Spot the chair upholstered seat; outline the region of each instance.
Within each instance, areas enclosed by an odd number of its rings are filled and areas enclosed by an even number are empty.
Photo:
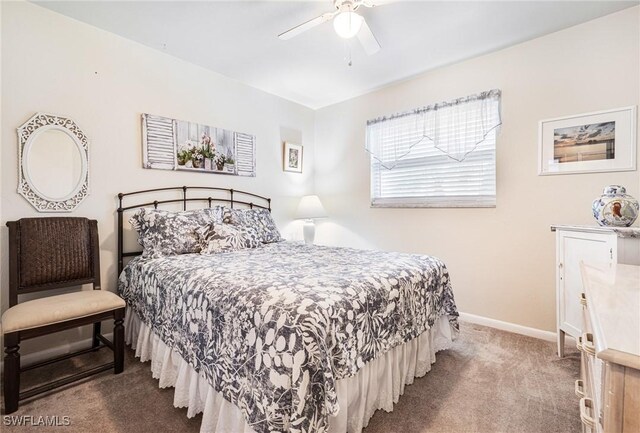
[[[125,301],[114,293],[102,290],[87,290],[76,292],[37,299],[20,303],[8,309],[2,316],[2,328],[5,333],[29,329],[67,321],[125,307]]]

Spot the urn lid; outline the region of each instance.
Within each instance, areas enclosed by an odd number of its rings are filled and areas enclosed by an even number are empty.
[[[626,190],[625,187],[618,185],[610,185],[606,187],[605,187],[603,191],[603,194],[609,195],[610,194],[626,194]]]

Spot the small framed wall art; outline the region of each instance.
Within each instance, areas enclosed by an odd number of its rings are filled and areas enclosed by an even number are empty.
[[[623,171],[631,171],[636,169],[636,106],[621,108],[540,121],[539,127],[539,175],[547,175]]]
[[[284,171],[294,172],[298,173],[302,173],[303,153],[303,146],[301,145],[288,142],[284,142],[283,161]]]

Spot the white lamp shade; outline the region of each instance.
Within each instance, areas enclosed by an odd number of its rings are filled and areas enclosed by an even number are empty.
[[[340,37],[345,39],[349,39],[355,36],[359,31],[361,27],[364,20],[363,17],[353,12],[341,12],[335,17],[333,21],[334,29]]]
[[[298,219],[308,219],[323,218],[328,216],[318,196],[316,195],[311,195],[302,197],[297,210],[296,217]]]

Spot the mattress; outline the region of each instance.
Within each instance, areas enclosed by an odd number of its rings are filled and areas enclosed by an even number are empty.
[[[258,433],[272,431],[324,432],[328,429],[330,416],[338,414],[337,381],[354,376],[369,363],[381,357],[393,349],[415,339],[429,329],[442,317],[446,317],[454,335],[458,331],[457,312],[446,267],[440,260],[429,256],[315,246],[280,241],[260,248],[209,255],[192,254],[152,259],[135,258],[126,266],[119,279],[119,292],[139,318],[170,350],[176,353],[224,399],[240,409],[252,429]]]

